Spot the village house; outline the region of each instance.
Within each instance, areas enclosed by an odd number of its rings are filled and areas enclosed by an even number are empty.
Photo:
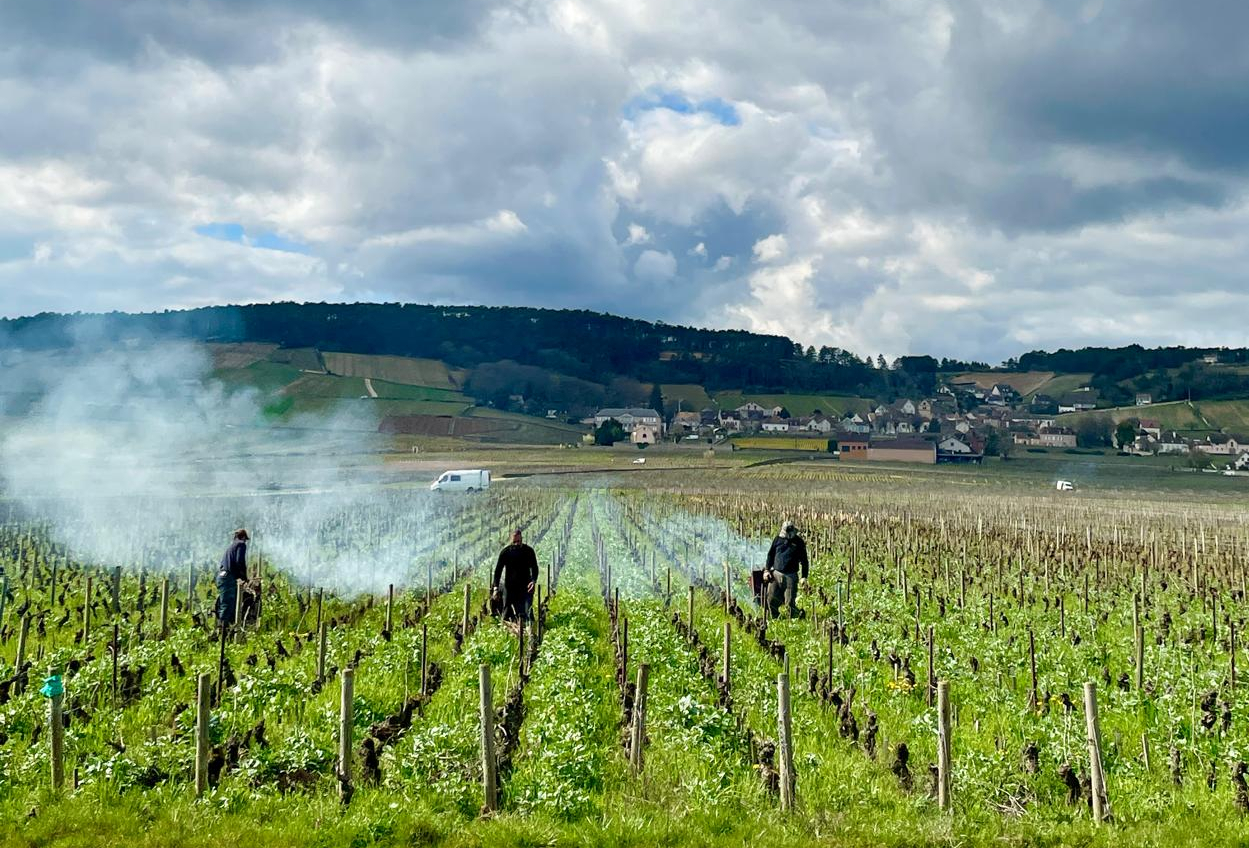
[[[871,432],[871,425],[861,416],[857,412],[842,419],[839,424],[840,428],[846,432],[858,434],[865,434]]]
[[[937,442],[936,462],[941,463],[956,463],[981,462],[983,458],[983,445],[970,438],[962,438],[954,436],[946,436]]]
[[[777,417],[768,417],[763,420],[761,425],[764,432],[775,433],[788,433],[790,430],[790,420]]]
[[[673,426],[686,432],[690,432],[698,430],[702,425],[702,417],[700,413],[694,412],[682,411],[675,414],[673,421]]]
[[[1062,413],[1092,410],[1096,408],[1099,395],[1095,390],[1085,388],[1065,395],[1058,401],[1058,412]]]
[[[1152,404],[1152,395],[1149,393],[1137,393],[1135,396],[1135,406],[1146,406]]]
[[[662,431],[660,427],[649,424],[639,423],[634,425],[633,429],[629,432],[630,440],[633,444],[643,444],[652,445],[658,443],[662,437]]]
[[[1041,446],[1063,448],[1076,447],[1077,439],[1074,430],[1066,427],[1044,427],[1037,430]]]
[[[1160,455],[1187,455],[1190,451],[1190,446],[1187,440],[1181,437],[1174,431],[1171,431],[1159,437],[1156,452]]]
[[[1016,402],[1019,397],[1018,392],[1012,387],[1006,384],[994,384],[986,396],[987,403],[994,406],[1005,406]]]
[[[1192,448],[1213,455],[1235,456],[1243,450],[1249,449],[1249,439],[1239,436],[1224,434],[1213,434],[1208,436],[1206,441],[1194,444]]]
[[[937,460],[937,450],[935,442],[918,439],[896,439],[888,440],[882,439],[872,441],[869,445],[866,458],[870,461],[906,462],[928,464],[935,464]]]
[[[1162,433],[1160,424],[1157,420],[1149,419],[1141,419],[1139,422],[1139,429],[1146,434],[1150,435],[1156,439],[1160,439]]]
[[[594,417],[594,426],[597,427],[613,419],[618,422],[627,433],[631,433],[635,427],[643,425],[656,428],[662,436],[663,429],[663,420],[661,414],[651,409],[639,408],[605,408],[599,410]]]
[[[826,434],[831,432],[834,428],[833,422],[828,417],[821,415],[813,416],[802,424],[802,429],[811,432],[816,432]]]
[[[870,444],[870,437],[853,433],[839,433],[836,439],[840,459],[861,460],[867,459],[867,455]]]

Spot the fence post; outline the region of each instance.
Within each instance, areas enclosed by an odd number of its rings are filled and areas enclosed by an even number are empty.
[[[4,619],[4,614],[9,587],[9,577],[6,571],[0,579],[0,629],[3,629]],[[4,571],[1,567],[0,571]]]
[[[731,623],[726,621],[724,624],[723,643],[722,670],[722,680],[726,691],[728,691],[731,683]]]
[[[493,700],[492,695],[489,664],[481,664],[479,672],[481,750],[483,773],[483,813],[493,813],[497,808],[497,763],[495,758]]]
[[[93,578],[88,574],[86,581],[84,592],[83,644],[85,645],[89,642],[91,626],[91,605],[93,582]]]
[[[649,676],[649,664],[643,663],[638,667],[636,685],[636,695],[634,703],[630,747],[630,763],[635,774],[640,774],[643,769],[643,751],[645,736],[645,717],[647,701],[647,692]]]
[[[695,588],[692,584],[688,590],[688,622],[690,630],[690,639],[693,640],[695,632],[694,623]]]
[[[951,804],[950,791],[951,767],[951,710],[948,681],[943,680],[937,682],[938,752],[938,800],[940,809],[948,810]]]
[[[428,670],[427,651],[428,623],[422,623],[421,652],[421,692],[422,696],[427,695],[427,676]]]
[[[1107,801],[1100,745],[1100,730],[1097,710],[1096,683],[1086,682],[1083,687],[1088,748],[1090,763],[1090,779],[1092,799],[1093,818],[1096,823],[1102,822],[1106,816]]]
[[[112,611],[114,615],[120,615],[121,611],[120,602],[121,567],[116,565],[113,570],[112,585]]]
[[[385,618],[385,629],[387,633],[393,632],[393,614],[394,592],[394,583],[388,585],[388,591]]]
[[[935,626],[930,624],[928,627],[927,638],[927,663],[926,696],[928,706],[932,707],[935,702],[937,683],[934,672]]]
[[[782,673],[777,676],[778,710],[778,721],[780,789],[781,810],[792,811],[795,800],[795,776],[793,770],[792,727],[790,704],[790,687],[788,674]]]
[[[49,728],[52,790],[59,793],[64,784],[64,725],[62,713],[63,697],[63,690],[53,692],[49,700]],[[50,676],[56,676],[56,669],[49,671]]]
[[[1139,692],[1143,689],[1144,638],[1144,630],[1142,626],[1138,625],[1135,629],[1134,634],[1135,689]]]
[[[1029,661],[1031,685],[1030,689],[1029,704],[1030,709],[1035,710],[1039,707],[1035,652],[1035,640],[1034,633],[1030,627],[1028,632],[1029,644]]]
[[[202,672],[198,678],[196,725],[195,784],[195,794],[197,798],[202,796],[208,787],[207,764],[208,766],[211,690],[210,675]]]
[[[324,683],[326,672],[327,650],[327,624],[321,623],[318,636],[317,675],[318,682]]]
[[[160,638],[163,639],[168,636],[168,608],[170,581],[167,575],[162,582],[161,591],[159,622],[159,630]]]
[[[730,612],[731,596],[730,567],[728,561],[724,560],[724,597],[725,613],[727,616]]]
[[[345,802],[350,800],[353,733],[354,668],[346,668],[341,673],[341,688],[338,757],[338,764],[340,787],[340,797]]]
[[[17,650],[15,661],[15,666],[16,672],[20,674],[20,672],[25,663],[25,658],[30,627],[30,618],[29,614],[24,614],[21,620],[18,637]]]

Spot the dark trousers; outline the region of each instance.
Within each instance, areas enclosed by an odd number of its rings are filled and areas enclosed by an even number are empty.
[[[503,590],[504,602],[504,619],[510,621],[529,621],[531,616],[532,596],[528,591],[527,586],[511,587],[505,585]]]
[[[216,612],[219,621],[224,624],[230,624],[234,622],[237,602],[238,588],[237,580],[227,572],[218,572],[216,580],[218,595]]]
[[[782,605],[788,606],[790,617],[796,617],[800,615],[796,602],[799,576],[795,573],[789,574],[773,571],[773,579],[769,591],[769,607],[770,615],[774,618],[779,615]]]

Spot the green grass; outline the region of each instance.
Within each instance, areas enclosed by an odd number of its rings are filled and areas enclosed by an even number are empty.
[[[661,389],[666,404],[675,406],[679,400],[682,411],[691,412],[697,412],[714,406],[714,402],[703,386],[696,384],[661,384]]]
[[[1026,395],[1029,399],[1037,394],[1044,394],[1056,400],[1086,385],[1091,378],[1091,374],[1085,373],[1083,374],[1064,374],[1056,375]]]
[[[1057,417],[1057,421],[1060,425],[1077,429],[1083,422],[1093,419],[1107,420],[1112,427],[1119,422],[1130,419],[1150,419],[1158,421],[1162,428],[1168,430],[1193,431],[1204,430],[1211,426],[1219,426],[1212,419],[1209,426],[1203,419],[1200,410],[1184,401],[1174,401],[1141,407],[1131,406],[1085,412],[1063,414]]]
[[[382,380],[391,383],[455,391],[458,387],[453,383],[446,365],[438,360],[393,356],[368,355],[353,353],[323,352],[322,356],[329,371],[336,375]]]
[[[461,393],[447,389],[434,388],[422,386],[388,382],[374,378],[371,383],[379,399],[429,401],[467,405],[471,404],[472,400]]]
[[[212,377],[230,388],[236,389],[249,387],[254,388],[264,394],[274,394],[294,382],[302,376],[298,369],[288,365],[262,360],[242,368],[219,369],[213,372]]]

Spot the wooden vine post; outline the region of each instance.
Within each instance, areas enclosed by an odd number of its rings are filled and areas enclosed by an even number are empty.
[[[951,710],[948,681],[942,680],[937,683],[938,752],[938,801],[940,810],[948,810],[951,805],[950,783],[951,773]]]
[[[164,640],[168,635],[168,610],[169,600],[170,578],[167,576],[162,580],[159,619],[159,637]]]
[[[18,636],[17,651],[15,661],[15,671],[20,674],[20,673],[25,664],[29,632],[31,623],[29,613],[22,617]]]
[[[422,623],[421,652],[421,676],[420,691],[422,696],[428,696],[428,663],[427,656],[428,634],[428,627],[427,623]]]
[[[49,682],[44,690],[49,699],[49,724],[51,781],[53,792],[59,792],[64,786],[64,723],[62,711],[64,695],[59,673],[54,669],[49,672]]]
[[[352,763],[353,729],[354,669],[346,668],[341,673],[340,712],[338,750],[338,775],[340,787],[340,799],[345,803],[349,801],[352,791],[351,777]]]
[[[1108,815],[1106,789],[1102,763],[1100,739],[1100,728],[1097,710],[1096,683],[1086,682],[1083,688],[1088,748],[1090,764],[1090,779],[1092,800],[1093,818],[1096,823],[1101,823]]]
[[[647,700],[647,693],[650,665],[642,662],[638,667],[636,683],[636,694],[633,710],[633,717],[630,740],[630,764],[634,773],[639,775],[642,771],[644,763],[643,754],[645,739],[645,724]]]
[[[1143,691],[1144,679],[1143,671],[1144,663],[1144,631],[1143,626],[1137,625],[1134,631],[1134,663],[1135,687],[1138,692]]]
[[[393,632],[393,617],[394,595],[394,583],[388,585],[387,600],[385,614],[385,630],[388,634]]]
[[[725,690],[728,691],[731,684],[731,623],[726,621],[724,624],[723,634],[722,672],[721,677]]]
[[[324,683],[327,669],[327,627],[326,623],[322,622],[319,627],[318,638],[317,671],[317,679],[319,683]]]
[[[201,797],[208,787],[209,732],[211,701],[211,679],[209,674],[201,673],[198,678],[196,725],[195,738],[196,742],[195,765],[195,794],[197,798]]]
[[[497,810],[497,763],[495,754],[493,698],[492,694],[489,664],[481,664],[479,670],[480,716],[483,798],[483,813],[489,814]]]
[[[467,584],[464,587],[464,595],[461,628],[461,632],[463,640],[462,646],[467,642],[470,617],[471,597],[471,586]]]
[[[788,812],[794,809],[796,784],[793,763],[792,726],[789,674],[782,673],[777,676],[778,710],[778,752],[780,784],[780,802],[782,810]]]
[[[688,622],[690,630],[690,639],[693,640],[695,633],[694,611],[695,607],[695,588],[692,584],[688,590]]]

